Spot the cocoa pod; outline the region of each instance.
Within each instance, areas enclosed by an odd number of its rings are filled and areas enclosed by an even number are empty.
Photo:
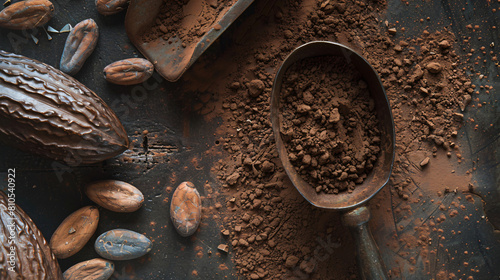
[[[129,0],[96,0],[96,7],[98,12],[103,15],[112,15],[120,12],[125,9],[128,5],[129,4]]]
[[[20,149],[73,165],[94,163],[108,159],[117,155],[126,150],[129,144],[125,130],[115,114],[97,95],[81,83],[51,66],[22,56],[5,52],[0,50],[0,137],[6,142]]]
[[[112,260],[129,260],[141,257],[151,251],[152,247],[152,243],[148,238],[141,234],[130,230],[122,229],[114,229],[101,234],[97,239],[95,243],[95,250],[101,257]]]
[[[52,18],[54,10],[53,4],[47,0],[28,0],[14,3],[0,11],[0,27],[5,28],[18,30],[31,29],[44,25]]]
[[[137,210],[142,206],[144,199],[142,192],[132,185],[125,182],[114,180],[105,180],[91,183],[85,187],[85,192],[88,197],[97,204],[109,210],[117,212],[133,212]]]
[[[60,70],[70,75],[75,75],[80,70],[84,63],[94,50],[99,36],[98,27],[96,23],[93,19],[87,19],[78,23],[71,31],[68,35],[60,62]]]
[[[114,272],[114,264],[110,261],[98,258],[97,258],[81,262],[74,265],[65,271],[63,274],[65,280],[106,280],[110,278]]]
[[[120,85],[132,85],[141,83],[145,81],[151,77],[154,71],[154,67],[152,63],[145,59],[141,58],[131,58],[114,62],[105,67],[103,72],[105,79],[109,82]]]
[[[201,198],[193,183],[189,182],[183,182],[176,189],[172,197],[170,209],[170,216],[175,228],[180,235],[185,237],[193,234],[197,229],[201,220]]]
[[[99,217],[99,213],[97,208],[93,206],[86,206],[76,211],[70,215],[61,223],[52,236],[50,242],[50,247],[57,258],[64,259],[69,257],[75,254],[82,249],[92,236],[97,228]]]
[[[0,236],[2,241],[0,248],[0,279],[19,279],[42,280],[62,280],[63,278],[59,265],[56,259],[42,234],[31,219],[19,206],[15,205],[15,209],[12,208],[14,204],[9,203],[9,198],[0,190]],[[13,197],[10,192],[9,196]]]

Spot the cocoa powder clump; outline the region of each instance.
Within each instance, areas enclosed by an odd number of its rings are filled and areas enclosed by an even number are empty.
[[[376,115],[374,101],[370,96],[366,82],[362,79],[360,73],[342,57],[327,56],[304,59],[291,66],[285,74],[281,95],[281,132],[292,164],[305,181],[319,192],[334,194],[344,191],[352,191],[357,184],[361,184],[373,168],[380,150],[380,132]]]

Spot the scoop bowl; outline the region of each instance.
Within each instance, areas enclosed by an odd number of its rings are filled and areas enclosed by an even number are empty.
[[[366,224],[370,219],[370,210],[363,204],[367,202],[385,186],[390,177],[393,165],[395,152],[395,137],[394,124],[390,105],[380,78],[368,61],[351,49],[341,44],[323,41],[315,41],[303,45],[294,50],[284,61],[277,73],[273,85],[271,103],[271,119],[273,131],[280,159],[286,172],[294,186],[307,201],[318,208],[343,211],[343,223],[350,228],[357,245],[357,257],[362,279],[387,279],[386,271],[376,244]],[[340,56],[345,58],[347,62],[354,66],[368,86],[371,98],[375,101],[375,108],[381,134],[381,143],[380,152],[373,169],[363,183],[356,186],[352,192],[341,192],[337,194],[329,194],[322,192],[318,192],[299,175],[291,163],[280,133],[280,94],[284,75],[289,67],[300,60],[319,56]]]

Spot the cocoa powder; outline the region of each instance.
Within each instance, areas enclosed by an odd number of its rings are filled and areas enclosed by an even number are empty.
[[[380,132],[378,128],[378,122],[375,112],[375,102],[370,96],[366,82],[362,79],[360,73],[342,57],[312,57],[299,61],[290,67],[285,75],[281,96],[282,101],[281,112],[282,120],[280,130],[291,161],[296,170],[317,192],[334,193],[345,191],[351,192],[357,184],[361,184],[372,169],[380,149]]]
[[[225,121],[218,131],[220,143],[229,155],[214,167],[213,171],[226,189],[225,197],[227,213],[222,231],[229,235],[227,240],[238,274],[247,279],[331,279],[358,279],[353,239],[340,220],[340,214],[322,211],[309,205],[290,183],[280,163],[272,134],[269,112],[271,88],[276,69],[290,52],[301,44],[314,40],[330,40],[349,46],[365,57],[380,75],[392,107],[397,135],[395,164],[390,182],[375,201],[373,224],[386,227],[382,231],[389,241],[378,244],[383,252],[398,250],[391,244],[416,241],[429,224],[416,231],[410,231],[411,238],[390,233],[401,229],[393,229],[390,225],[399,213],[391,214],[391,202],[404,208],[405,202],[421,201],[410,184],[413,165],[406,157],[411,154],[420,155],[417,165],[427,158],[424,169],[452,158],[456,163],[464,160],[455,140],[463,120],[461,113],[470,101],[471,84],[454,49],[455,36],[445,29],[434,33],[425,32],[418,37],[394,39],[391,24],[381,25],[383,17],[377,11],[385,9],[385,2],[357,1],[341,1],[335,2],[311,0],[303,3],[288,1],[282,6],[256,2],[258,9],[262,9],[262,14],[251,17],[239,29],[235,39],[240,45],[218,58],[219,63],[200,61],[198,65],[208,65],[221,71],[207,73],[197,66],[184,79],[204,77],[202,81],[215,80],[227,83],[210,83],[208,90],[218,92],[221,102],[207,118],[221,116]],[[403,271],[424,277],[426,270],[424,266],[430,255],[422,253],[418,259],[423,265],[418,267],[413,260],[402,262],[387,262],[388,274],[398,279]],[[440,182],[436,187],[443,186],[444,182],[455,183],[469,178],[451,173],[450,164],[426,176]],[[425,242],[411,244],[416,254],[430,250]],[[228,63],[236,61],[238,67],[217,67]],[[189,87],[196,89],[196,83],[191,83]],[[271,20],[262,22],[261,17]]]
[[[469,172],[458,173],[460,163],[466,168],[469,163],[460,152],[458,138],[464,120],[462,113],[476,102],[470,97],[475,91],[464,66],[464,60],[457,54],[455,36],[444,27],[436,32],[425,31],[415,36],[405,34],[401,25],[386,21],[382,13],[386,7],[385,1],[335,1],[307,0],[299,3],[292,1],[274,2],[264,1],[255,3],[256,14],[245,19],[234,34],[234,45],[218,56],[216,62],[207,52],[184,76],[187,90],[216,92],[212,112],[203,114],[208,120],[220,117],[223,121],[217,132],[217,145],[221,145],[227,153],[226,157],[215,165],[212,170],[226,190],[222,198],[227,210],[221,232],[234,262],[238,276],[245,279],[358,279],[353,239],[342,224],[339,213],[326,212],[311,206],[297,191],[287,178],[277,154],[270,123],[270,95],[276,71],[288,54],[301,44],[315,40],[329,40],[346,45],[365,57],[380,75],[390,101],[396,128],[396,155],[391,181],[369,204],[373,214],[370,222],[390,276],[398,280],[408,275],[420,279],[427,279],[430,274],[451,270],[448,276],[459,275],[465,279],[469,276],[467,270],[456,271],[448,262],[435,269],[429,265],[443,246],[449,246],[441,259],[460,259],[451,251],[457,249],[456,244],[442,238],[445,224],[457,226],[457,217],[467,216],[467,209],[474,207],[473,198],[460,200],[468,192]],[[453,198],[453,214],[431,212]]]
[[[186,47],[205,34],[212,28],[222,28],[217,23],[219,16],[223,15],[231,6],[236,1],[232,0],[212,0],[190,1],[177,0],[175,1],[164,1],[159,12],[154,25],[151,30],[145,34],[143,38],[144,42],[148,42],[157,38],[162,37],[166,41],[170,43],[180,40],[183,47]]]

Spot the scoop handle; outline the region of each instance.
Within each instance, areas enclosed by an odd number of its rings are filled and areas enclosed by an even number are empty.
[[[362,279],[367,280],[384,280],[388,279],[385,267],[378,248],[372,235],[368,227],[368,222],[371,216],[370,211],[366,206],[361,206],[344,214],[343,219],[344,224],[349,227],[355,240],[357,251],[357,257],[358,265]]]

